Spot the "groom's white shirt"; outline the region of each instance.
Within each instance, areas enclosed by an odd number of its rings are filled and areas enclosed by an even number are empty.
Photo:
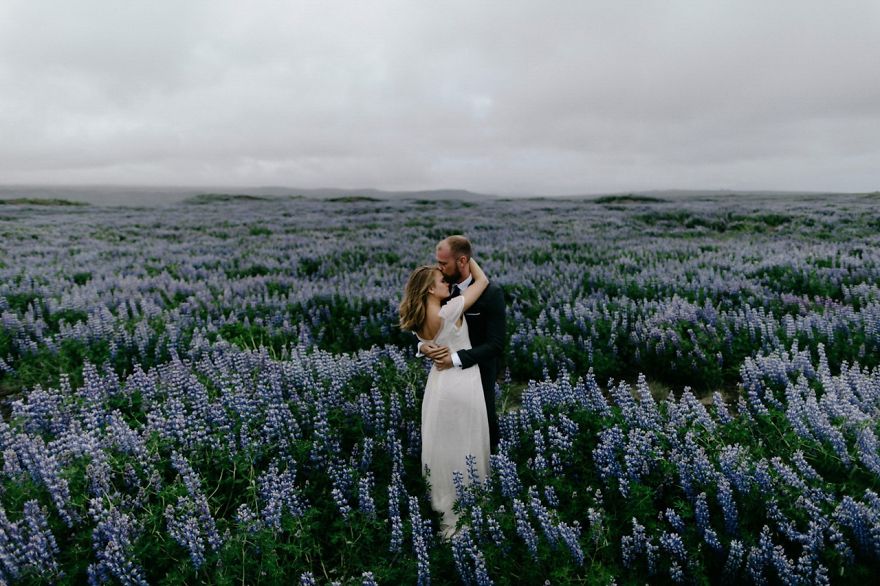
[[[471,275],[465,279],[461,282],[457,284],[460,294],[463,294],[473,281],[473,276]],[[454,366],[461,369],[462,365],[460,359],[457,352],[453,352],[451,355],[451,359]],[[417,346],[417,356],[424,356],[421,352],[421,348],[422,342],[419,342]]]

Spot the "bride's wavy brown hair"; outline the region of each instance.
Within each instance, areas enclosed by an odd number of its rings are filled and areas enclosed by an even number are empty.
[[[402,330],[407,331],[418,332],[426,321],[428,292],[434,283],[434,272],[439,270],[437,266],[425,265],[416,268],[411,274],[405,286],[403,298],[399,306],[399,325]]]

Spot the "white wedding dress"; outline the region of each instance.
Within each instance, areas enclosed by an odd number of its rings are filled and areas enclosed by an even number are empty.
[[[453,470],[460,470],[465,484],[469,484],[466,462],[466,455],[474,455],[480,481],[486,480],[489,469],[490,441],[487,414],[478,364],[466,369],[454,367],[442,371],[433,366],[427,380],[422,407],[422,418],[421,422],[422,442],[421,460],[423,473],[429,470],[430,478],[432,508],[442,514],[440,532],[446,539],[453,535],[458,516],[452,511],[456,496],[453,480]],[[466,320],[462,316],[465,298],[458,295],[440,309],[441,327],[434,339],[421,341],[448,346],[451,352],[471,348]],[[456,324],[461,317],[461,326]]]

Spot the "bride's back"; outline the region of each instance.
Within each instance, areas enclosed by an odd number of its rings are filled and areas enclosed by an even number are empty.
[[[423,328],[422,332],[417,335],[422,342],[433,342],[438,345],[448,346],[451,352],[471,348],[466,320],[462,317],[463,309],[463,301],[462,297],[456,297],[440,308],[439,312],[426,320],[426,326],[432,318],[436,319],[433,337],[425,337],[431,333]],[[456,323],[460,320],[460,325]]]

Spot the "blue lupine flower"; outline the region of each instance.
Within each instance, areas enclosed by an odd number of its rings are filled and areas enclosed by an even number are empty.
[[[371,519],[376,519],[376,510],[375,503],[371,494],[374,482],[372,473],[368,473],[359,479],[359,509]]]
[[[430,545],[430,520],[425,520],[425,523],[422,522],[421,515],[419,510],[417,497],[411,496],[409,498],[410,517],[412,525],[413,553],[416,555],[418,567],[418,576],[417,583],[421,586],[428,586],[430,583],[430,565],[428,553],[428,549]]]
[[[525,506],[520,500],[515,498],[513,501],[513,506],[516,523],[517,533],[526,545],[533,559],[537,562],[537,536],[529,521],[527,511]]]
[[[729,535],[736,535],[738,531],[738,513],[732,490],[730,484],[725,477],[720,477],[718,481],[718,501],[723,513],[725,524],[725,529]]]
[[[515,464],[502,449],[498,454],[494,454],[490,456],[490,463],[493,475],[499,479],[501,492],[504,497],[508,499],[513,499],[521,492],[522,487]]]

